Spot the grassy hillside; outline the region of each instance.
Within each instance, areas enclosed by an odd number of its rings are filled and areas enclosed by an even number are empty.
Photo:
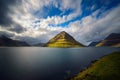
[[[77,41],[70,35],[64,31],[58,34],[54,37],[48,41],[49,42],[44,45],[47,47],[59,47],[63,48],[74,47],[83,47],[83,45]]]
[[[105,56],[98,61],[94,63],[87,69],[82,72],[75,77],[70,80],[120,80],[120,52],[115,52],[111,54],[110,54],[106,56]]]
[[[80,46],[78,43],[74,42],[67,41],[64,39],[60,39],[55,42],[50,44],[49,42],[48,46],[51,47],[74,47],[72,46],[77,47],[81,47],[83,45]]]

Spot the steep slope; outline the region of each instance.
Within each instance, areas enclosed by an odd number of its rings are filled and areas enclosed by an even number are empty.
[[[48,43],[45,44],[45,47],[64,47],[62,48],[69,47],[83,47],[83,45],[75,40],[73,37],[64,31],[62,31],[62,32],[58,34],[50,40],[49,39]]]
[[[119,74],[120,76],[120,52],[115,52],[111,54],[110,54],[106,56],[105,56],[96,62],[91,65],[90,67],[79,74],[75,77],[70,80],[119,80],[120,78]]]
[[[25,42],[16,40],[13,40],[7,37],[2,35],[0,38],[0,45],[1,47],[5,47],[6,45],[6,47],[19,46],[28,46],[30,45]]]
[[[96,45],[97,47],[100,46],[111,46],[120,47],[120,33],[113,33],[111,34],[106,38],[102,41]]]

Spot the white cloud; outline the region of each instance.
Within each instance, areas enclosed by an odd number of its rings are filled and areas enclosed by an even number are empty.
[[[81,11],[80,6],[81,0],[75,0],[77,1],[71,0],[66,0],[68,1],[63,0],[61,1],[61,5],[62,6],[58,7],[59,2],[58,4],[57,0],[53,1],[54,0],[22,0],[21,5],[17,6],[19,5],[11,6],[10,8],[12,13],[9,13],[9,15],[14,22],[20,25],[22,26],[20,27],[22,27],[27,31],[25,31],[21,33],[11,32],[14,33],[16,37],[13,38],[20,39],[21,36],[22,38],[27,36],[35,38],[41,38],[39,37],[43,35],[47,34],[45,35],[50,35],[51,33],[54,34],[51,32],[55,32],[57,33],[64,30],[67,30],[67,28],[58,27],[56,26],[57,27],[48,26],[49,24],[53,24],[57,25],[58,24],[63,23],[72,19],[76,17],[80,14],[80,9]],[[48,15],[47,19],[44,19],[40,18],[40,19],[33,15],[33,12],[38,11],[36,10],[42,11],[43,6],[47,6],[50,5],[54,5],[54,6],[59,8],[63,11],[67,10],[68,9],[74,9],[74,12],[68,15],[65,15],[61,17],[59,16],[55,16],[49,17]],[[12,23],[10,28],[9,26],[10,29],[5,29],[7,30],[5,31],[9,30],[8,31],[14,27],[15,27]],[[41,12],[41,15],[44,15],[43,12]],[[51,36],[45,36],[49,38]],[[36,23],[35,23],[36,21],[40,21]],[[73,3],[72,4],[72,5],[69,4]]]
[[[81,42],[87,45],[89,42],[87,44],[87,41],[97,41],[101,40],[107,36],[112,33],[116,33],[120,32],[120,21],[119,23],[120,19],[119,15],[120,11],[120,6],[117,7],[105,12],[100,19],[98,19],[95,17],[92,16],[94,15],[90,15],[86,17],[85,17],[80,21],[76,21],[69,24],[71,25],[69,25],[71,29],[72,32],[72,30],[74,31],[73,34],[76,39]],[[94,14],[95,13],[96,15],[96,12],[92,13]]]
[[[14,22],[18,24],[24,29],[26,30],[21,33],[18,33],[10,31],[10,29],[4,28],[6,29],[0,28],[0,30],[9,34],[13,34],[15,36],[11,36],[15,39],[19,39],[24,40],[30,43],[42,42],[46,42],[51,38],[58,33],[62,31],[65,31],[69,33],[82,43],[87,45],[89,42],[86,41],[91,41],[100,40],[107,36],[109,34],[115,32],[119,32],[120,30],[120,19],[119,15],[120,11],[120,6],[117,6],[117,7],[103,13],[101,18],[98,18],[97,20],[96,15],[102,10],[100,9],[96,10],[93,14],[85,17],[80,20],[75,21],[68,24],[68,27],[56,26],[54,27],[49,25],[49,24],[53,24],[55,25],[60,24],[73,19],[74,18],[81,15],[82,10],[81,9],[81,0],[61,0],[60,6],[58,6],[59,2],[58,0],[22,0],[22,2],[20,6],[16,5],[17,6],[10,7],[12,11],[12,13],[9,13],[9,15],[13,20]],[[42,9],[44,6],[48,6],[49,5],[53,5],[58,8],[62,11],[65,12],[65,10],[71,9],[75,10],[73,12],[68,15],[60,16],[55,16],[49,17],[49,15],[46,19],[42,18],[38,18],[34,15],[32,14],[36,11],[39,10],[41,15],[44,15],[43,11],[42,13]],[[9,26],[14,26],[10,28],[12,28],[16,27],[13,24]],[[91,7],[94,8],[95,6]]]
[[[81,11],[80,6],[81,0],[62,0],[61,2],[61,6],[59,8],[63,10],[63,11],[67,9],[71,9],[70,8],[74,9],[74,12],[68,15],[65,15],[61,17],[59,16],[55,16],[49,17],[48,15],[47,19],[39,19],[33,15],[33,12],[38,11],[36,10],[42,11],[42,9],[44,6],[53,5],[57,7],[58,7],[58,1],[54,0],[56,1],[50,0],[22,0],[22,2],[20,6],[16,5],[16,6],[11,7],[11,10],[13,10],[13,13],[8,15],[11,17],[12,17],[13,21],[17,23],[22,25],[24,27],[30,27],[34,25],[34,23],[33,22],[37,20],[38,20],[42,21],[37,25],[45,26],[44,27],[49,25],[47,24],[58,24],[63,23],[72,19],[78,16],[78,14],[79,16],[81,12],[80,9]],[[39,14],[41,15],[44,15],[45,11],[44,13]],[[72,5],[69,4],[72,3]]]

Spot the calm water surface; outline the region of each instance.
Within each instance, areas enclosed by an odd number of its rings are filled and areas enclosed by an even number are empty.
[[[90,65],[91,61],[97,60],[98,59],[103,56],[115,51],[120,51],[120,48],[106,47],[92,48],[94,47],[78,48],[49,48],[31,47],[14,47],[12,48],[0,48],[0,80],[63,80],[72,76],[78,73],[85,68]]]

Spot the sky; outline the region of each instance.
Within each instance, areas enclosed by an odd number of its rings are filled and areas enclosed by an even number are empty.
[[[30,44],[44,43],[46,42],[57,34],[61,32],[61,31],[65,31],[74,37],[76,40],[85,45],[88,45],[89,43],[98,41],[102,40],[110,34],[113,33],[120,33],[120,0],[0,0],[0,35],[4,35],[13,39],[25,41]]]

